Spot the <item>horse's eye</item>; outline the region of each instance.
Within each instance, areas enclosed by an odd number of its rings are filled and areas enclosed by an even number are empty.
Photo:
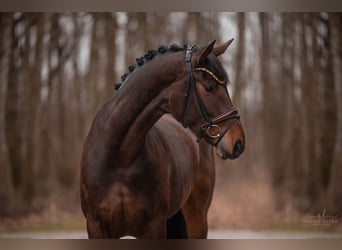
[[[212,85],[207,85],[209,86],[205,86],[205,88],[206,92],[211,93],[213,93],[215,89],[216,88]]]

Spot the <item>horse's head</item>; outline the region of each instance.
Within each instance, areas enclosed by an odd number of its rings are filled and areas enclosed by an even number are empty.
[[[214,47],[215,41],[205,47],[198,49],[192,46],[188,46],[185,57],[186,78],[184,78],[184,70],[182,79],[174,84],[172,88],[173,90],[169,98],[169,110],[177,120],[181,122],[185,127],[189,127],[198,137],[199,139],[203,138],[209,143],[215,146],[217,155],[223,159],[235,159],[243,152],[245,144],[245,138],[243,129],[240,121],[238,112],[233,105],[228,92],[227,85],[229,81],[228,76],[217,57],[224,53],[233,39],[225,43]]]

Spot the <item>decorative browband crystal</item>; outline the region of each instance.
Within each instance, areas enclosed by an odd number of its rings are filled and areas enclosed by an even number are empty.
[[[201,68],[202,67],[198,68],[194,68],[193,71],[203,71],[207,73],[212,77],[220,84],[224,84],[224,80],[220,80],[216,75],[207,69],[205,68]]]

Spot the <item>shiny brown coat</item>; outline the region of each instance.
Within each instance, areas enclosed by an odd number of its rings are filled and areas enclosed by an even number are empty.
[[[197,142],[196,137],[200,132],[200,125],[204,122],[193,94],[189,96],[184,123],[186,129],[179,123],[187,77],[184,61],[184,52],[176,52],[158,56],[133,72],[122,86],[102,107],[97,114],[84,144],[81,166],[81,197],[82,209],[87,221],[88,238],[117,238],[129,235],[139,238],[206,238],[208,229],[207,216],[213,193],[215,180],[214,155],[213,147],[204,141]],[[212,77],[204,72],[195,72],[194,76],[199,93],[210,114],[215,117],[233,106],[225,86],[218,85]],[[236,158],[243,152],[245,140],[241,122],[237,120],[216,146],[216,153],[223,158]],[[199,65],[219,71],[227,84],[228,78],[221,65],[215,66],[218,62],[216,58],[226,50],[230,42],[214,47],[214,43],[193,53],[191,62],[193,67]],[[208,86],[215,86],[215,89],[208,92]],[[227,120],[221,125],[226,127]]]

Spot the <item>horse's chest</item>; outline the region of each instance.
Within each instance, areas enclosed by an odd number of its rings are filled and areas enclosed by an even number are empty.
[[[166,161],[162,164],[158,165],[152,161],[144,159],[138,159],[132,166],[122,171],[117,171],[112,184],[112,196],[118,197],[127,203],[137,203],[134,207],[140,207],[143,203],[145,207],[154,206],[170,211],[167,213],[172,213],[184,204],[188,198],[193,186],[194,178],[193,165],[175,164],[175,162]]]

